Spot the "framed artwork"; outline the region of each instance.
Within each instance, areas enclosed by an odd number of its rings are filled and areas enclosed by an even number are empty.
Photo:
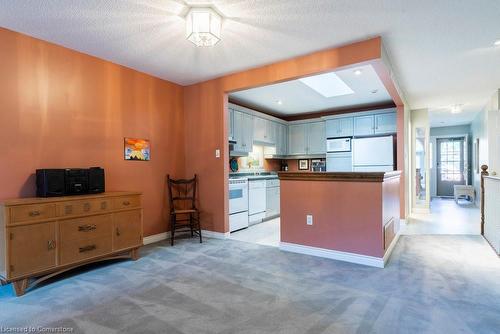
[[[301,170],[308,170],[309,168],[309,160],[307,159],[299,159],[298,162],[298,169]]]
[[[150,141],[146,139],[128,138],[124,138],[124,160],[146,161],[150,161]]]

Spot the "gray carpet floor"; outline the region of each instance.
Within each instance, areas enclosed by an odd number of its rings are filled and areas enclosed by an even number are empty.
[[[500,333],[500,260],[480,236],[402,236],[386,268],[380,269],[280,251],[276,248],[229,240],[208,239],[201,245],[193,239],[181,240],[172,248],[165,242],[143,247],[139,261],[113,262],[69,273],[31,291],[21,298],[14,297],[10,286],[0,287],[0,326],[5,328],[15,326],[72,327],[76,333]]]

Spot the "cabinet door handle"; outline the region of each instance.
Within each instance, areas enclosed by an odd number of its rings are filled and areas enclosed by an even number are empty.
[[[87,252],[91,251],[96,249],[96,245],[94,243],[93,245],[89,245],[84,247],[80,247],[79,250],[80,253]]]
[[[49,242],[48,240],[48,245],[47,245],[48,250],[51,250],[56,248],[56,241],[54,240],[50,240]]]
[[[123,205],[126,206],[130,205],[130,202],[128,201],[123,201]]]
[[[100,207],[101,207],[102,210],[105,210],[107,207],[107,202],[102,202]]]
[[[35,217],[40,215],[40,211],[34,210],[36,211],[32,211],[28,214],[32,217]]]
[[[97,228],[95,224],[90,225],[90,224],[88,225],[82,225],[78,227],[78,231],[81,232],[89,232],[95,230],[97,229],[95,228]]]

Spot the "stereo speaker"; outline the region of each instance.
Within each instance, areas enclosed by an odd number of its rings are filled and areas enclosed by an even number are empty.
[[[36,172],[36,176],[37,196],[41,197],[45,197],[62,196],[65,194],[65,169],[37,169]]]
[[[105,191],[105,176],[104,169],[103,169],[99,167],[91,167],[93,168],[89,168],[88,172],[89,188],[89,193],[101,193]]]

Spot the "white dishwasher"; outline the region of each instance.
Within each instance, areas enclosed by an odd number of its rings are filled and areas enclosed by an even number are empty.
[[[248,210],[249,218],[249,225],[260,223],[265,218],[266,210],[266,180],[255,180],[249,179],[248,185],[249,191],[249,212]]]

